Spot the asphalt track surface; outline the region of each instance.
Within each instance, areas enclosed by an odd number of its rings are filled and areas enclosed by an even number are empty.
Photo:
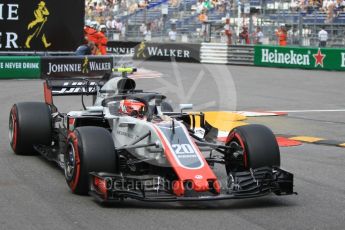
[[[0,99],[1,103],[0,120],[0,229],[127,229],[245,229],[345,229],[345,148],[305,144],[295,147],[281,148],[282,167],[295,174],[295,189],[299,195],[280,197],[274,195],[256,199],[209,202],[175,203],[146,203],[135,201],[128,201],[107,207],[102,207],[91,198],[73,195],[66,186],[62,172],[54,165],[37,156],[16,156],[10,149],[8,142],[8,119],[9,111],[13,103],[23,101],[41,101],[43,97],[42,82],[35,80],[0,80]],[[173,101],[174,107],[179,103],[194,103],[196,109],[209,110],[304,110],[345,109],[345,77],[344,73],[230,66],[158,63],[146,62],[137,65],[161,72],[162,78],[144,79],[137,80],[138,88],[163,91]],[[292,113],[283,117],[267,117],[251,118],[248,122],[265,124],[272,128],[275,133],[314,136],[345,141],[345,112],[307,112],[303,113]],[[72,109],[77,110],[81,108],[80,98],[60,98],[56,101],[61,110],[67,111]]]

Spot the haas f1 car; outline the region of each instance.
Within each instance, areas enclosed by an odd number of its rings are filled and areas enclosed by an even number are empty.
[[[280,169],[280,151],[276,140],[271,130],[264,126],[254,124],[238,127],[230,131],[224,143],[217,141],[217,129],[208,123],[203,113],[187,113],[183,111],[191,105],[181,105],[181,111],[174,112],[171,105],[165,101],[166,97],[160,93],[148,92],[136,89],[136,82],[126,75],[136,69],[130,68],[120,68],[116,70],[122,72],[122,76],[104,76],[100,78],[84,78],[46,79],[44,83],[45,102],[24,102],[13,105],[9,118],[9,130],[10,144],[15,154],[24,155],[38,153],[51,161],[55,161],[64,171],[65,178],[68,186],[73,193],[83,195],[90,194],[101,202],[121,201],[129,198],[145,201],[196,201],[251,198],[272,194],[281,195],[293,195],[293,174]],[[61,113],[54,104],[52,96],[81,95],[83,110]],[[93,95],[93,106],[86,107],[83,98],[87,95]]]

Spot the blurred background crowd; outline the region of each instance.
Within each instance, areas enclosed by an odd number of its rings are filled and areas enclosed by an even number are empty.
[[[174,41],[183,42],[225,42],[233,44],[249,44],[258,43],[258,30],[260,34],[260,43],[267,44],[280,44],[281,37],[277,34],[283,31],[286,35],[286,44],[306,46],[319,44],[319,32],[324,29],[328,34],[328,45],[336,47],[345,45],[345,0],[281,0],[277,1],[267,0],[86,0],[85,11],[85,24],[98,30],[101,26],[105,27],[105,33],[109,40],[153,41],[158,42]]]

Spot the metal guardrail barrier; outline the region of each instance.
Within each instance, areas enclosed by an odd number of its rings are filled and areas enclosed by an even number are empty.
[[[202,43],[201,48],[200,55],[201,59],[201,63],[227,64],[248,65],[254,65],[254,46],[244,45],[229,46],[225,44],[219,43]]]
[[[75,55],[75,52],[55,51],[57,52],[49,51],[45,52],[41,51],[0,51],[0,56],[70,56]]]

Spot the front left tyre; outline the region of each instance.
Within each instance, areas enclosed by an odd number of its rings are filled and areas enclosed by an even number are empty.
[[[50,108],[48,105],[42,102],[24,102],[22,103],[14,104],[11,109],[9,120],[9,138],[11,147],[16,154],[21,155],[29,155],[37,153],[34,148],[35,145],[51,145],[52,139],[52,120]]]
[[[117,169],[117,157],[113,140],[110,132],[106,129],[100,127],[88,126],[76,128],[68,137],[68,145],[64,160],[65,164],[65,178],[68,185],[72,192],[79,195],[87,195],[89,191],[89,172],[97,172],[116,173]]]

